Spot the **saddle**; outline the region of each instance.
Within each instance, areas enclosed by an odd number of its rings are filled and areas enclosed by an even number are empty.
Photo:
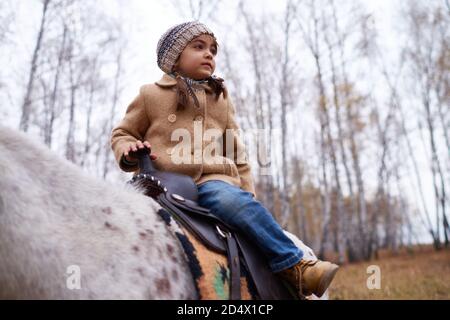
[[[155,169],[149,156],[150,152],[149,148],[144,148],[129,154],[138,159],[139,171],[128,183],[143,189],[145,194],[151,197],[157,202],[176,220],[186,228],[209,249],[227,256],[230,272],[230,300],[241,300],[240,276],[241,266],[245,268],[254,284],[259,299],[266,300],[286,300],[295,298],[283,283],[270,269],[267,260],[258,247],[254,244],[243,233],[229,225],[211,213],[209,209],[202,207],[198,204],[198,191],[197,186],[191,177],[186,175]]]

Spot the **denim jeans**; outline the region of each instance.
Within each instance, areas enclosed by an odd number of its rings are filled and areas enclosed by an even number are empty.
[[[272,215],[260,202],[253,198],[252,193],[243,190],[236,186],[220,180],[210,180],[198,185],[199,197],[198,201],[200,205],[207,208],[215,215],[231,226],[241,231],[249,237],[262,251],[267,257],[270,267],[273,272],[278,272],[294,265],[299,262],[303,256],[303,252],[285,235],[281,227],[275,220]]]

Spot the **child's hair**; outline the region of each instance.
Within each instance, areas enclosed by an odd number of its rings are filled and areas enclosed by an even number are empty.
[[[199,103],[197,98],[191,87],[193,80],[182,76],[175,72],[174,74],[176,78],[177,82],[177,110],[183,110],[189,103],[189,96],[191,96],[195,105],[199,108]],[[211,76],[204,82],[210,86],[215,94],[216,101],[218,98],[222,92],[225,99],[227,96],[227,90],[223,82],[224,81],[221,77]]]
[[[170,28],[163,34],[158,42],[157,49],[157,63],[161,70],[173,77],[177,80],[177,110],[183,110],[189,103],[189,97],[190,95],[198,108],[199,103],[191,87],[192,83],[207,83],[212,89],[216,96],[217,100],[222,92],[225,99],[227,96],[227,91],[222,78],[213,75],[202,81],[197,81],[184,77],[172,69],[182,52],[189,42],[196,37],[203,34],[210,35],[214,40],[218,48],[217,40],[211,30],[203,24],[197,21],[192,21],[176,25]]]

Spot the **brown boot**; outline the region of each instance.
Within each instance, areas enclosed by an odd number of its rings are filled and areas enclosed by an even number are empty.
[[[329,286],[333,279],[339,267],[335,264],[325,261],[318,260],[312,261],[303,259],[298,263],[290,268],[283,270],[278,273],[282,278],[295,288],[300,298],[302,299],[314,293],[317,297],[321,297]]]

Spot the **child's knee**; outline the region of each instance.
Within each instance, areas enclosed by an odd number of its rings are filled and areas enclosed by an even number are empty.
[[[249,201],[254,201],[250,194],[235,186],[225,183],[221,183],[221,187],[213,190],[215,192],[206,194],[201,198],[200,204],[208,207],[219,215],[232,215],[239,212]]]

